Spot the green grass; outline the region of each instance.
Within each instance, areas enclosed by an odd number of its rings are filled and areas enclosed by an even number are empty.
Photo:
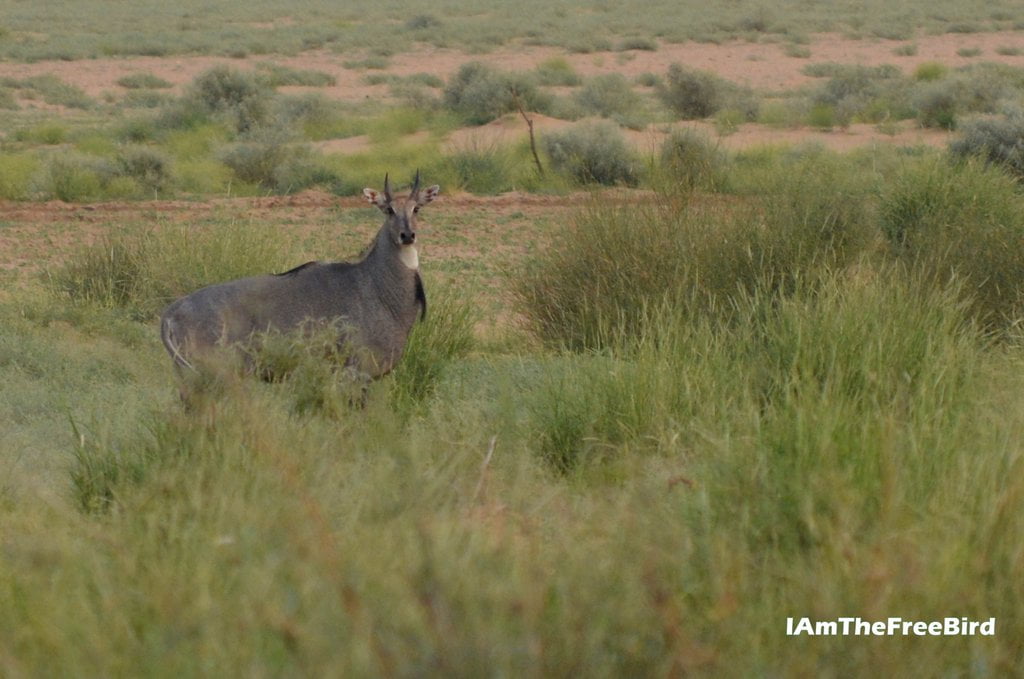
[[[328,364],[300,353],[287,379],[270,384],[228,373],[211,376],[205,399],[184,410],[152,316],[169,296],[213,281],[336,253],[349,257],[368,241],[381,217],[369,208],[276,213],[240,221],[230,208],[187,219],[97,213],[102,238],[86,246],[75,217],[19,224],[12,243],[56,243],[41,255],[54,287],[23,271],[0,304],[0,470],[0,658],[17,673],[115,675],[142,666],[178,674],[232,674],[245,665],[273,674],[382,675],[787,676],[829,674],[1014,674],[1024,596],[1015,563],[1024,546],[1021,346],[985,333],[972,312],[968,279],[939,280],[916,260],[898,261],[876,240],[859,236],[919,188],[938,184],[920,226],[987,215],[1000,223],[1020,212],[1009,181],[978,167],[898,165],[891,158],[779,152],[762,157],[760,183],[741,200],[646,191],[638,204],[595,194],[588,205],[510,213],[502,207],[431,204],[421,258],[430,306],[396,372],[372,385],[365,409],[349,406]],[[600,351],[545,349],[525,329],[504,322],[479,342],[480,309],[508,310],[507,281],[473,273],[503,269],[514,280],[559,255],[567,310],[594,302],[637,317],[638,325],[606,324]],[[995,637],[786,637],[786,617],[940,620],[950,615],[998,619]],[[666,299],[659,291],[689,269],[697,291]],[[524,300],[525,314],[551,295]],[[616,274],[623,294],[609,299]]]

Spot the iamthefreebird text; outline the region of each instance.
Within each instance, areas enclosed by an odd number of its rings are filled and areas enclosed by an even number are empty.
[[[806,617],[796,618],[788,617],[786,623],[786,635],[791,636],[974,636],[994,636],[996,631],[996,621],[994,617],[984,621],[970,620],[965,617],[947,617],[940,620],[928,621],[905,620],[899,617],[890,617],[884,620],[875,621],[854,617],[842,617],[832,620],[813,621]]]

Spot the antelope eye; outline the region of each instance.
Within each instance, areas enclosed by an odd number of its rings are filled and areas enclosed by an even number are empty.
[[[418,205],[414,207],[413,212],[414,213],[418,213],[420,208]]]
[[[387,214],[390,215],[394,215],[395,213],[394,209],[390,206],[388,206],[387,209]]]

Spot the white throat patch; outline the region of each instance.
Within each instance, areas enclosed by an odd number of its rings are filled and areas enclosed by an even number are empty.
[[[414,270],[418,269],[418,252],[415,245],[409,245],[401,247],[399,255],[402,262],[407,268]]]

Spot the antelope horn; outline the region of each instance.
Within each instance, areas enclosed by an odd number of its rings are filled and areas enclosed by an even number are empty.
[[[413,185],[410,194],[412,197],[416,197],[418,193],[420,181],[420,173],[419,169],[417,169]]]
[[[392,203],[392,197],[389,179],[387,172],[385,176],[384,187],[383,192],[387,203]]]

